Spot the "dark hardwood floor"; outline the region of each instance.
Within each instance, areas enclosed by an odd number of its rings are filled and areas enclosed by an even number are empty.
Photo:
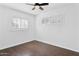
[[[6,49],[0,50],[0,56],[79,56],[79,52],[77,52],[69,50],[59,47],[51,45],[37,41],[34,40],[34,41],[29,42],[19,45],[12,47]]]

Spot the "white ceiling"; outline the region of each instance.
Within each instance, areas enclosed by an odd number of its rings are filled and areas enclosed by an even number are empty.
[[[27,5],[24,3],[1,3],[0,5],[2,5],[15,9],[25,12],[29,12],[28,13],[36,15],[41,13],[42,12],[44,11],[39,10],[37,6],[36,9],[37,10],[32,10],[33,6],[29,5]],[[46,11],[47,11],[51,9],[59,8],[71,5],[73,4],[63,3],[51,3],[47,6],[43,6],[45,12]]]

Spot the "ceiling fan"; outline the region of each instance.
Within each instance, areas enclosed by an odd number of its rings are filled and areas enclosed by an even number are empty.
[[[46,6],[50,4],[48,3],[36,3],[32,4],[30,3],[26,3],[26,5],[28,5],[35,6],[31,9],[34,10],[36,9],[36,5],[37,7],[38,5],[40,10],[44,10],[45,9],[41,6]]]

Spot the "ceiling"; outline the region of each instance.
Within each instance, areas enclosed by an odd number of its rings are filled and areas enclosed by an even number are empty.
[[[25,12],[36,15],[42,13],[40,12],[44,12],[38,8],[38,5],[35,10],[32,10],[33,6],[29,5],[26,4],[28,3],[0,3],[0,5],[2,5],[15,9]],[[73,4],[63,3],[51,3],[47,6],[43,6],[45,12],[46,11],[47,11],[51,9],[59,8],[71,5]]]

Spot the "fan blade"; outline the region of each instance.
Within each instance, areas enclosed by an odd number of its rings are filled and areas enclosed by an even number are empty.
[[[33,2],[32,4],[30,3],[24,3],[27,5],[28,5],[34,6]]]
[[[40,6],[44,6],[49,5],[49,3],[41,3]]]

